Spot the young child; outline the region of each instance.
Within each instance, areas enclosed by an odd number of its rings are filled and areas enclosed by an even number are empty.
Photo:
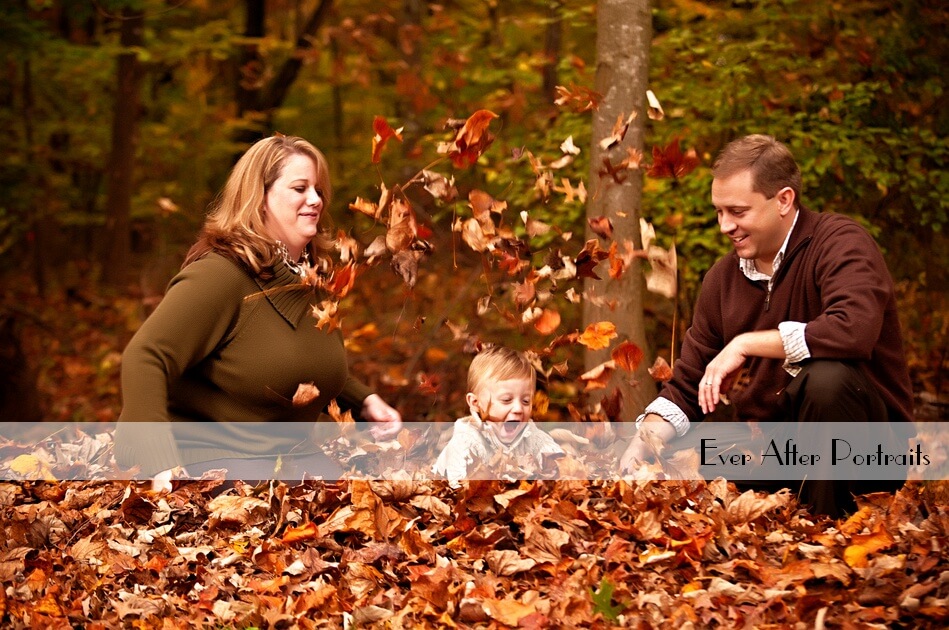
[[[536,426],[531,420],[536,378],[535,369],[524,355],[511,349],[498,346],[488,346],[477,354],[469,367],[466,400],[471,415],[456,420],[452,437],[433,465],[433,473],[446,477],[454,485],[467,477],[468,470],[477,464],[489,462],[499,451],[514,457],[533,455],[539,467],[545,454],[560,454],[564,452],[551,436]]]

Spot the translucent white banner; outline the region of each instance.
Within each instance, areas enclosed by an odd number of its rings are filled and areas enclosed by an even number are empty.
[[[430,479],[509,479],[610,480],[633,476],[637,479],[709,479],[720,477],[735,481],[862,480],[949,480],[949,422],[796,424],[792,423],[703,423],[627,471],[620,471],[620,460],[636,430],[632,424],[588,423],[534,423],[527,429],[497,427],[466,420],[451,423],[406,422],[395,440],[376,441],[370,423],[124,423],[117,443],[115,423],[30,423],[0,422],[0,480],[146,480],[159,471],[145,470],[134,461],[117,462],[116,453],[148,453],[175,444],[172,450],[184,473],[192,476],[295,480],[318,477],[326,479],[411,477]]]

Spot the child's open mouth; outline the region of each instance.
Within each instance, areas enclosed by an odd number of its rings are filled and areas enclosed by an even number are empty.
[[[519,435],[526,425],[525,422],[518,420],[510,420],[494,424],[495,433],[501,441],[508,443],[512,442]]]

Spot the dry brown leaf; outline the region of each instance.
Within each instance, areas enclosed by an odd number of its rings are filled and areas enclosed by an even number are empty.
[[[648,250],[647,258],[651,266],[651,270],[646,275],[648,290],[673,300],[677,293],[677,262],[676,249],[674,245],[667,250],[657,246],[651,246]]]
[[[496,599],[485,600],[482,604],[484,610],[490,618],[494,619],[501,623],[511,627],[518,627],[522,620],[536,613],[537,612],[534,606],[521,603],[513,599],[496,600]]]
[[[485,559],[490,569],[497,575],[503,577],[509,577],[521,572],[529,571],[535,567],[537,562],[530,558],[524,558],[517,551],[507,549],[503,550],[494,550],[488,551],[485,555]]]
[[[734,524],[742,524],[751,522],[773,510],[786,506],[791,497],[786,489],[772,494],[764,494],[760,496],[751,489],[745,492],[728,504],[726,509],[727,521]]]
[[[414,213],[409,203],[400,197],[395,197],[390,204],[388,228],[386,234],[386,247],[393,254],[407,250],[418,234],[418,229]]]
[[[525,530],[525,545],[522,551],[525,555],[539,563],[559,563],[563,557],[561,549],[570,542],[570,536],[562,530],[544,527],[533,521],[528,521]]]
[[[302,407],[311,403],[319,397],[320,392],[318,388],[312,383],[300,383],[292,399],[292,405],[295,407]]]
[[[584,391],[589,391],[606,388],[616,367],[616,362],[611,359],[589,370],[578,378],[585,383],[585,387]]]
[[[648,368],[648,372],[653,379],[660,382],[671,380],[673,377],[673,372],[667,361],[661,356],[658,355],[652,367]]]
[[[215,525],[219,523],[230,523],[245,526],[255,525],[264,521],[268,515],[270,507],[269,503],[255,497],[243,496],[219,495],[208,504],[209,517],[209,525]]]

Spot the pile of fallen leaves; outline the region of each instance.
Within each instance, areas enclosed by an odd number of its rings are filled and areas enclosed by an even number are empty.
[[[443,627],[481,625],[487,627],[663,627],[945,627],[949,620],[949,510],[933,498],[933,486],[911,485],[894,495],[867,495],[858,512],[841,522],[813,517],[789,494],[740,493],[726,482],[635,482],[471,481],[454,490],[444,482],[415,479],[405,472],[383,481],[308,481],[297,485],[274,482],[253,487],[237,482],[225,489],[220,480],[184,481],[170,494],[155,494],[132,482],[0,482],[0,626],[18,628],[194,628]]]

